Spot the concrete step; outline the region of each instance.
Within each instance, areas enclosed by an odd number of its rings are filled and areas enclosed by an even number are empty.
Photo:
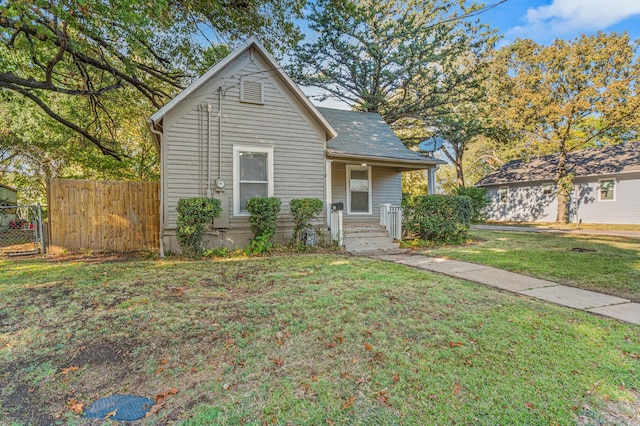
[[[352,254],[368,256],[369,255],[404,253],[404,251],[399,251],[399,244],[395,242],[389,235],[385,228],[377,223],[353,223],[344,226],[344,244],[347,251]]]
[[[347,240],[357,241],[358,240],[375,240],[379,238],[385,239],[386,238],[392,238],[385,232],[371,232],[373,233],[365,232],[355,234],[344,234],[344,239]]]
[[[407,253],[411,250],[407,249],[393,248],[394,249],[371,250],[359,250],[349,251],[350,254],[357,256],[374,257],[384,255],[398,255]]]

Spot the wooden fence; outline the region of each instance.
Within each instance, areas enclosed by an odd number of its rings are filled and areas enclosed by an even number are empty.
[[[49,252],[89,250],[99,252],[121,252],[151,250],[157,250],[159,246],[159,182],[133,182],[60,179],[50,179],[48,187],[48,205],[50,236]]]

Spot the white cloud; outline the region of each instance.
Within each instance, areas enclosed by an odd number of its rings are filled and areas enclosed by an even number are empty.
[[[553,0],[552,4],[528,9],[525,19],[528,24],[512,28],[507,34],[516,37],[526,37],[545,36],[556,37],[569,34],[602,30],[627,18],[640,15],[640,1],[635,0],[577,0]]]

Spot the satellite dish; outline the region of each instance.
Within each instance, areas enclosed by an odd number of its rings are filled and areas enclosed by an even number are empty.
[[[422,151],[429,152],[433,152],[441,148],[445,141],[443,138],[437,136],[423,141],[418,144],[418,148]]]

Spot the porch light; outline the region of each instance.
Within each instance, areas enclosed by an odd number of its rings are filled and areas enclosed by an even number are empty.
[[[363,167],[367,167],[367,163],[361,163],[362,168]]]

